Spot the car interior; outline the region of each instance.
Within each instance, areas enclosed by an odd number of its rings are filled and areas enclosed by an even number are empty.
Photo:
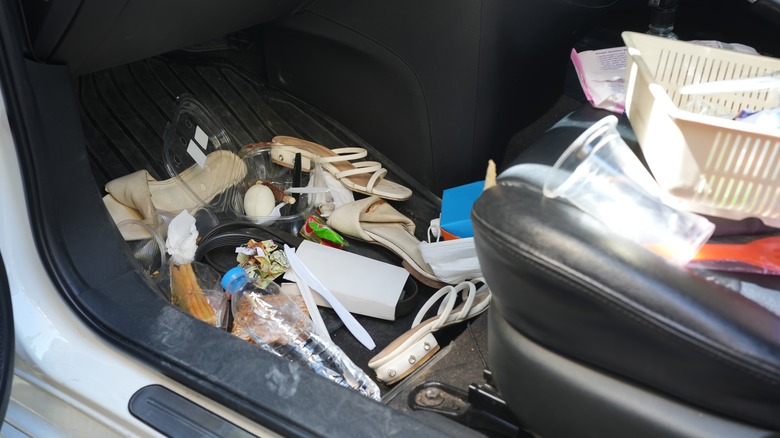
[[[780,316],[726,287],[666,263],[632,243],[621,239],[566,202],[544,198],[541,188],[549,168],[578,134],[610,112],[590,106],[572,65],[569,53],[623,46],[622,31],[645,33],[649,25],[665,19],[680,40],[711,40],[749,45],[764,56],[780,57],[780,0],[500,0],[464,1],[234,0],[228,1],[8,0],[0,2],[3,92],[17,147],[38,249],[62,295],[88,327],[130,355],[188,387],[285,436],[573,436],[769,436],[780,430]],[[378,404],[302,369],[289,367],[279,358],[173,308],[117,229],[102,200],[107,182],[142,169],[159,181],[171,178],[163,160],[166,129],[181,95],[194,96],[225,128],[236,145],[248,145],[288,134],[334,148],[360,146],[390,171],[388,177],[412,189],[412,197],[392,205],[414,221],[419,241],[441,211],[443,190],[484,179],[489,159],[498,165],[498,184],[481,195],[471,212],[480,264],[493,295],[490,310],[472,321],[441,330],[441,351],[415,373],[393,386],[378,381],[383,400]],[[175,419],[192,415],[184,403],[158,387],[144,389],[127,409],[165,435],[186,436],[188,429]],[[409,329],[416,311],[437,289],[419,282],[415,309],[391,322],[357,315],[381,349]],[[373,355],[342,326],[331,333],[335,343],[371,377],[368,361]],[[754,220],[715,222],[721,235],[775,232]],[[402,260],[383,248],[354,241],[352,251],[398,265]],[[619,114],[621,137],[641,156],[629,119]],[[268,391],[268,370],[276,370],[279,388],[294,384],[298,392]],[[780,291],[775,277],[748,278]],[[165,416],[149,408],[149,398],[168,406]]]

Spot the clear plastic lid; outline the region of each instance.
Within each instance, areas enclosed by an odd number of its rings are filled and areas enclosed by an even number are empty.
[[[305,187],[309,182],[309,174],[305,173],[296,178],[292,169],[275,163],[272,159],[270,143],[257,143],[241,147],[235,144],[228,133],[210,113],[207,108],[190,95],[185,94],[178,98],[174,115],[165,133],[164,157],[166,167],[170,175],[184,185],[200,206],[220,217],[228,217],[274,227],[296,234],[307,218],[315,209],[308,193],[295,193],[297,188]],[[274,199],[273,208],[269,208],[262,214],[248,214],[245,205],[248,190],[259,183],[273,189],[278,198],[286,191],[284,199]],[[295,202],[283,202],[294,198]]]
[[[201,208],[217,213],[229,213],[232,209],[233,199],[236,195],[236,187],[247,175],[246,165],[238,155],[238,149],[226,131],[201,103],[191,96],[186,94],[177,99],[174,115],[166,130],[164,140],[164,162],[169,175],[181,183]]]

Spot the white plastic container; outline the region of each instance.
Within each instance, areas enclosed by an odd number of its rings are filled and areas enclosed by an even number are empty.
[[[626,88],[626,112],[652,173],[665,193],[665,200],[679,208],[713,216],[738,220],[755,216],[770,226],[780,227],[780,129],[763,129],[747,123],[716,116],[725,113],[736,114],[743,109],[756,111],[780,106],[777,90],[703,95],[682,95],[677,90],[684,85],[723,80],[764,76],[780,70],[780,59],[747,54],[625,31],[622,35],[628,49]]]

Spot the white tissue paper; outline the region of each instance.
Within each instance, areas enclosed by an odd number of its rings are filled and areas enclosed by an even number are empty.
[[[196,220],[188,211],[184,210],[171,221],[168,227],[168,236],[166,240],[166,247],[167,253],[171,256],[171,260],[175,265],[179,265],[193,262],[197,248],[197,244],[198,232],[196,226]]]

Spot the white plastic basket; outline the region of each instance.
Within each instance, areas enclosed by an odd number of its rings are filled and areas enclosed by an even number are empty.
[[[704,95],[681,95],[676,91],[683,85],[722,80],[763,76],[780,70],[780,59],[752,55],[625,31],[622,35],[628,49],[626,88],[626,112],[651,171],[665,192],[666,200],[679,208],[703,214],[737,220],[752,217],[760,218],[766,225],[780,227],[780,129],[763,129],[747,123],[716,116],[722,112],[737,114],[741,109],[760,110],[780,106],[778,90]]]

